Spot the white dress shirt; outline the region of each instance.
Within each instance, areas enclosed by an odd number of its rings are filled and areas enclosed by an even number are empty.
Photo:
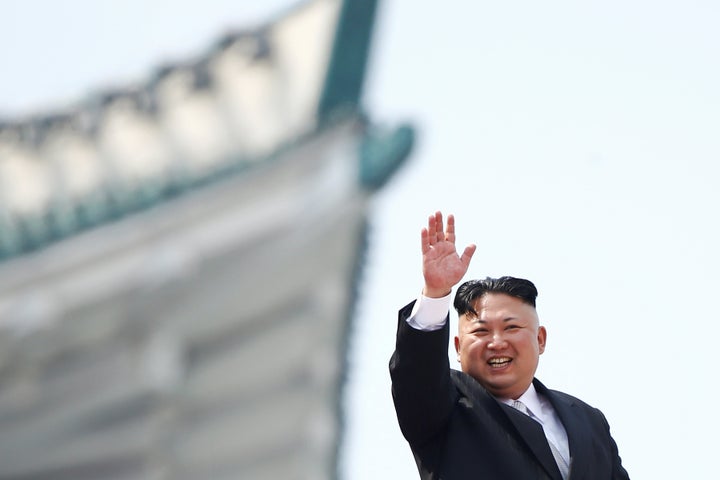
[[[566,431],[550,402],[544,397],[537,393],[532,382],[528,389],[517,399],[524,403],[530,412],[532,417],[541,424],[546,437],[558,450],[568,465],[570,464],[569,446]],[[421,295],[415,304],[407,323],[415,329],[423,331],[434,331],[444,327],[451,303],[451,293],[444,297],[438,298],[432,298]],[[513,399],[496,398],[511,407]]]
[[[565,461],[566,465],[570,465],[569,447],[568,443],[567,434],[552,405],[545,397],[538,394],[532,382],[528,389],[517,400],[521,401],[527,408],[532,418],[540,423],[547,439],[556,447]],[[512,407],[513,399],[502,399],[498,398],[498,400]]]

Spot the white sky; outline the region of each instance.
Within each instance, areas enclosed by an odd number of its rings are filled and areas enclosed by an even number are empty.
[[[348,433],[341,455],[347,480],[416,478],[414,462],[396,425],[386,364],[393,349],[397,308],[417,295],[421,286],[418,232],[434,209],[456,213],[459,242],[479,244],[468,278],[509,274],[531,278],[540,289],[539,312],[550,333],[538,375],[546,385],[575,395],[604,410],[626,466],[634,479],[716,478],[714,458],[720,424],[716,412],[719,322],[718,306],[720,161],[720,4],[709,1],[533,1],[497,2],[384,0],[381,9],[365,103],[376,121],[390,123],[411,119],[420,130],[419,144],[410,162],[373,202],[373,229],[350,354],[349,386],[346,395]],[[162,1],[0,0],[0,113],[41,109],[84,95],[88,89],[143,77],[165,57],[182,59],[205,50],[228,26],[245,26],[266,18],[289,1],[178,0]]]

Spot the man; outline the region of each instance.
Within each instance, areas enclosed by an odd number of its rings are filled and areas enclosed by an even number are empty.
[[[421,239],[425,285],[421,297],[400,310],[396,349],[390,361],[393,397],[400,427],[412,450],[421,478],[443,480],[470,479],[525,480],[533,479],[574,480],[628,479],[606,421],[600,411],[569,395],[548,389],[533,376],[545,347],[547,332],[539,323],[535,308],[536,288],[530,281],[509,277],[466,282],[458,288],[454,303],[459,316],[458,333],[454,341],[462,372],[449,369],[447,346],[449,338],[448,314],[451,290],[465,275],[476,247],[470,244],[459,256],[455,247],[455,218],[450,214],[445,230],[441,212],[429,217],[428,227],[422,230]]]

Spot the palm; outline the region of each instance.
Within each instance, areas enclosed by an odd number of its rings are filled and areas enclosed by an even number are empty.
[[[449,215],[447,225],[447,231],[443,228],[442,213],[438,212],[429,218],[428,228],[422,230],[421,236],[423,259],[423,272],[425,280],[425,294],[429,296],[444,296],[461,280],[467,271],[470,260],[475,250],[475,245],[468,245],[462,255],[458,255],[455,244],[455,234],[454,217]]]
[[[467,270],[467,266],[463,264],[459,256],[453,243],[446,241],[442,241],[432,246],[423,258],[423,272],[427,283],[432,286],[455,285],[461,280]]]

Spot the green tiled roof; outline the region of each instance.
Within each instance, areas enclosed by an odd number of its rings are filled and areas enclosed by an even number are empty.
[[[290,149],[343,120],[356,117],[367,124],[361,106],[362,91],[377,5],[377,0],[344,0],[341,5],[333,42],[315,114],[315,124],[302,133],[283,141],[261,155],[255,155],[239,152],[225,156],[222,160],[201,171],[189,171],[180,163],[158,173],[131,181],[110,175],[101,185],[77,198],[71,199],[59,192],[44,210],[20,214],[10,211],[0,203],[0,261],[30,252],[89,229],[174,199],[188,191],[209,186],[229,176],[240,175]],[[13,136],[32,146],[42,141],[43,134],[58,124],[70,125],[89,138],[96,134],[105,108],[112,103],[129,102],[135,108],[151,117],[158,113],[153,91],[158,80],[177,70],[186,71],[194,88],[208,88],[212,83],[207,73],[208,57],[182,65],[161,68],[152,80],[137,89],[109,92],[94,97],[77,111],[65,115],[52,113],[28,121],[0,125],[0,135]],[[368,127],[366,138],[358,153],[358,183],[369,190],[380,188],[407,156],[413,143],[413,130],[407,125],[395,130],[383,131]],[[214,47],[217,52],[240,40],[256,46],[255,61],[264,61],[273,56],[266,38],[267,26],[256,31],[227,35]],[[16,180],[0,178],[0,183]],[[4,161],[0,149],[0,162]]]

